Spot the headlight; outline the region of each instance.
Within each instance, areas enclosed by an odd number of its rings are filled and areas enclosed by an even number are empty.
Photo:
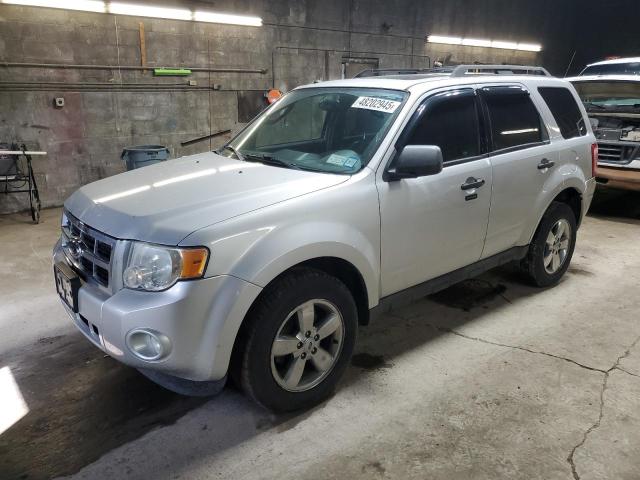
[[[157,291],[164,290],[174,285],[178,280],[199,278],[203,277],[208,257],[208,248],[173,248],[139,242],[134,242],[130,251],[126,267],[123,273],[123,283],[128,288],[149,291]]]

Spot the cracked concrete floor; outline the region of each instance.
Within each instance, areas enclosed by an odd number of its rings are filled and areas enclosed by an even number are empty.
[[[398,311],[361,330],[355,357],[336,396],[314,410],[296,415],[275,416],[255,406],[229,386],[219,397],[206,401],[186,399],[163,391],[130,369],[117,364],[86,343],[69,325],[54,296],[47,256],[57,233],[58,210],[44,211],[44,223],[34,228],[17,215],[0,219],[0,287],[4,304],[0,312],[0,368],[9,366],[30,410],[26,415],[0,436],[0,478],[48,478],[63,475],[86,479],[111,478],[209,479],[297,478],[536,479],[640,479],[640,234],[640,194],[599,194],[597,204],[581,230],[572,267],[559,286],[540,291],[522,284],[516,270],[506,267],[458,285]],[[15,263],[26,250],[26,262]]]

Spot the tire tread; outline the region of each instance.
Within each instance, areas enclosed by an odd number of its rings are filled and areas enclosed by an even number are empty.
[[[543,216],[531,242],[527,254],[520,264],[520,268],[534,286],[541,287],[545,287],[553,285],[558,282],[568,267],[575,247],[575,242],[577,226],[575,216],[570,207],[565,203],[553,201]],[[571,224],[573,237],[568,258],[558,274],[552,276],[540,271],[538,263],[542,255],[540,250],[543,246],[544,239],[540,238],[547,233],[548,224],[560,218],[559,216],[566,217]]]
[[[275,311],[277,306],[281,303],[285,293],[293,289],[297,289],[303,280],[316,279],[331,282],[338,288],[342,290],[351,297],[349,289],[338,279],[320,270],[307,267],[295,267],[266,288],[254,309],[249,312],[249,316],[244,323],[240,333],[241,337],[236,360],[237,364],[232,371],[232,375],[236,384],[241,387],[248,397],[265,408],[284,411],[289,409],[276,408],[272,405],[265,404],[255,390],[251,380],[250,362],[249,358],[255,342],[259,340],[257,333],[259,325],[264,321],[269,313]]]

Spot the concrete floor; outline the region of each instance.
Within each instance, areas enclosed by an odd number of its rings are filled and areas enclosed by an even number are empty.
[[[132,369],[121,366],[94,348],[72,327],[55,295],[48,254],[58,234],[59,210],[44,211],[42,225],[31,226],[24,215],[0,216],[0,368],[9,366],[30,411],[0,436],[0,479],[40,479],[66,475],[86,479],[114,478],[167,479],[244,478],[321,479],[331,478],[508,479],[639,479],[640,469],[640,195],[614,193],[600,196],[581,230],[572,266],[559,286],[546,291],[524,286],[514,269],[503,268],[451,288],[398,311],[361,330],[355,357],[336,396],[315,409],[298,415],[275,416],[255,406],[230,387],[210,401],[180,397],[156,387]]]

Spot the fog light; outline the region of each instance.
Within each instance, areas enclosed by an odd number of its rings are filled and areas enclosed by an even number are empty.
[[[158,360],[169,354],[171,344],[169,338],[157,331],[145,329],[137,329],[129,332],[126,339],[127,344],[132,353],[137,357],[146,361],[153,361]]]

